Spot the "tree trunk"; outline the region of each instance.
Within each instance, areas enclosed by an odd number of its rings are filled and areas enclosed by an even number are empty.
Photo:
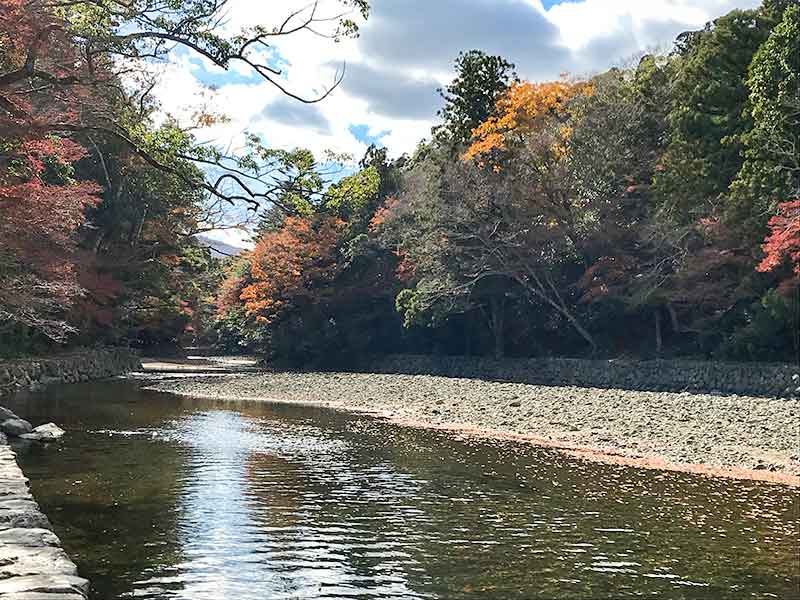
[[[657,355],[661,355],[662,351],[662,331],[661,312],[657,307],[654,312],[655,328],[656,347],[656,351]]]
[[[667,309],[669,313],[673,330],[677,334],[681,333],[681,329],[678,318],[676,309],[671,304],[667,304]]]
[[[581,336],[584,340],[588,342],[591,347],[593,356],[597,353],[597,345],[592,336],[570,312],[565,308],[556,306],[557,310],[570,322],[573,327]]]
[[[490,317],[490,328],[492,332],[494,340],[494,358],[501,359],[504,355],[504,298],[493,296],[490,301],[491,312]]]
[[[529,268],[529,272],[535,284],[534,286],[523,278],[515,277],[515,280],[531,293],[535,297],[545,302],[566,318],[573,327],[579,334],[591,347],[593,356],[597,353],[597,345],[590,333],[586,330],[578,320],[567,307],[556,287],[552,282],[548,282],[555,298],[551,296],[541,280],[533,270]]]

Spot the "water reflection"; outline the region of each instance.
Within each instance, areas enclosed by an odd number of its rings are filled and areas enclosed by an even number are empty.
[[[234,405],[142,393],[129,383],[111,385],[66,386],[50,394],[21,397],[15,409],[33,418],[45,414],[66,425],[70,434],[62,449],[30,450],[21,458],[38,497],[85,575],[94,581],[98,598],[208,599],[305,598],[515,598],[633,597],[690,598],[800,597],[799,501],[796,490],[752,482],[738,482],[591,464],[517,444],[455,440],[445,434],[408,429],[318,409],[243,403]]]
[[[424,597],[411,591],[404,566],[409,554],[395,550],[401,542],[379,541],[374,522],[385,517],[364,515],[346,527],[347,516],[362,506],[371,513],[387,498],[392,505],[416,494],[413,479],[397,474],[388,463],[373,466],[364,474],[353,469],[348,454],[352,450],[344,440],[321,438],[313,427],[299,426],[287,432],[278,420],[248,419],[238,413],[223,410],[198,413],[177,422],[159,435],[187,448],[185,473],[179,498],[177,534],[184,561],[175,567],[185,575],[171,597],[199,599],[252,597],[256,590],[270,598],[326,598],[364,597],[364,588],[378,598]],[[138,589],[168,588],[175,580],[170,575],[137,582]],[[403,506],[383,508],[389,517],[403,512]]]

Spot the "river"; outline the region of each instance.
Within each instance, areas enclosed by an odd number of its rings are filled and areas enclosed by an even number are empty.
[[[400,427],[376,419],[317,408],[265,403],[228,403],[190,399],[140,390],[135,380],[52,386],[45,392],[20,395],[7,405],[36,423],[53,420],[69,432],[60,446],[17,446],[20,463],[39,502],[83,576],[91,579],[97,599],[273,600],[339,598],[486,599],[537,598],[800,598],[800,497],[796,488],[592,463],[519,443],[457,438],[445,432]]]

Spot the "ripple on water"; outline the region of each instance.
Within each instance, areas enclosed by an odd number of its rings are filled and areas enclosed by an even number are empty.
[[[139,391],[108,396],[107,403],[91,412],[79,398],[56,397],[65,423],[77,419],[61,452],[34,452],[21,457],[42,505],[55,522],[66,545],[104,600],[118,598],[218,600],[357,598],[403,599],[632,597],[695,598],[797,597],[800,578],[798,556],[798,501],[796,491],[754,482],[738,482],[588,463],[512,443],[453,439],[443,433],[399,428],[378,421],[310,408],[238,404],[234,407],[208,401],[173,400]],[[43,399],[42,412],[53,412],[53,399]]]

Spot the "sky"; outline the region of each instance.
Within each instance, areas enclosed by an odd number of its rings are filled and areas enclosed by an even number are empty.
[[[261,59],[282,70],[281,84],[306,99],[318,96],[344,71],[342,83],[322,102],[308,105],[295,101],[241,65],[225,71],[186,51],[175,51],[162,70],[160,83],[155,91],[164,112],[185,120],[200,104],[226,115],[230,121],[197,132],[198,138],[230,149],[240,146],[245,132],[258,134],[268,146],[283,148],[307,147],[319,155],[328,150],[351,155],[357,161],[371,143],[385,145],[393,157],[413,150],[419,141],[428,136],[442,102],[436,90],[453,79],[452,64],[459,51],[474,49],[501,55],[515,64],[521,78],[536,81],[556,79],[563,73],[581,77],[633,62],[643,51],[668,50],[675,37],[733,9],[757,7],[759,0],[371,0],[371,12],[357,39],[334,42],[305,31],[278,39]],[[230,0],[225,27],[232,31],[259,23],[275,26],[291,12],[307,5],[309,0]],[[216,238],[239,246],[248,235],[235,231],[214,232]],[[336,0],[321,0],[318,14],[336,14],[340,7]]]

